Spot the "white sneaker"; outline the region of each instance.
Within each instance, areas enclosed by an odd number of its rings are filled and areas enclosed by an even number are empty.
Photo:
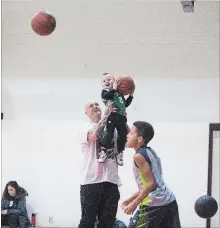
[[[98,159],[97,159],[99,163],[104,163],[107,158],[107,155],[105,151],[103,149],[99,154]]]
[[[117,154],[116,155],[116,160],[118,164],[118,165],[123,166],[123,153],[119,153]]]

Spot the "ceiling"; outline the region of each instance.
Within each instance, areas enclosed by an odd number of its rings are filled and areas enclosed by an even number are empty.
[[[93,1],[87,0],[76,1],[70,0],[57,1],[47,0],[32,0],[21,1],[2,1],[2,77],[14,76],[16,70],[16,76],[28,75],[49,76],[54,76],[62,74],[69,75],[96,75],[107,71],[140,75],[150,75],[154,77],[219,77],[219,1],[195,1],[195,13],[183,13],[182,7],[179,1],[165,1],[123,0],[105,1],[97,0]],[[47,10],[56,17],[57,27],[53,34],[47,37],[40,37],[33,32],[30,25],[32,17],[41,10]]]

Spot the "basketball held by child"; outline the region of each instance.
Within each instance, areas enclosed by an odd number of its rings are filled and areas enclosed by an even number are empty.
[[[125,95],[130,95],[133,91],[135,87],[135,84],[133,79],[131,78],[133,77],[127,76],[119,76],[115,79],[119,82],[118,83],[117,89],[120,94]]]
[[[32,28],[35,33],[41,36],[45,36],[49,35],[55,30],[56,26],[56,20],[54,16],[47,12],[42,11],[38,13],[32,18],[31,25]]]

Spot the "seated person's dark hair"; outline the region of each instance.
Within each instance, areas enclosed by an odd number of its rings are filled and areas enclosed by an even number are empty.
[[[9,200],[13,198],[13,197],[10,196],[8,192],[8,186],[10,186],[14,188],[15,188],[16,192],[17,196],[18,195],[23,192],[27,192],[25,194],[25,196],[28,196],[28,193],[24,188],[20,187],[16,181],[9,181],[6,185],[4,190],[2,198],[5,199]]]

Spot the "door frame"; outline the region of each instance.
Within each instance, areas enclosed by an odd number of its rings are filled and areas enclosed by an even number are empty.
[[[220,123],[210,123],[209,126],[209,138],[208,155],[208,180],[207,191],[207,195],[210,195],[211,197],[212,191],[212,172],[213,166],[212,168],[213,152],[213,132],[216,131],[220,131]],[[206,228],[210,228],[211,223],[211,219],[207,219],[206,222]]]

